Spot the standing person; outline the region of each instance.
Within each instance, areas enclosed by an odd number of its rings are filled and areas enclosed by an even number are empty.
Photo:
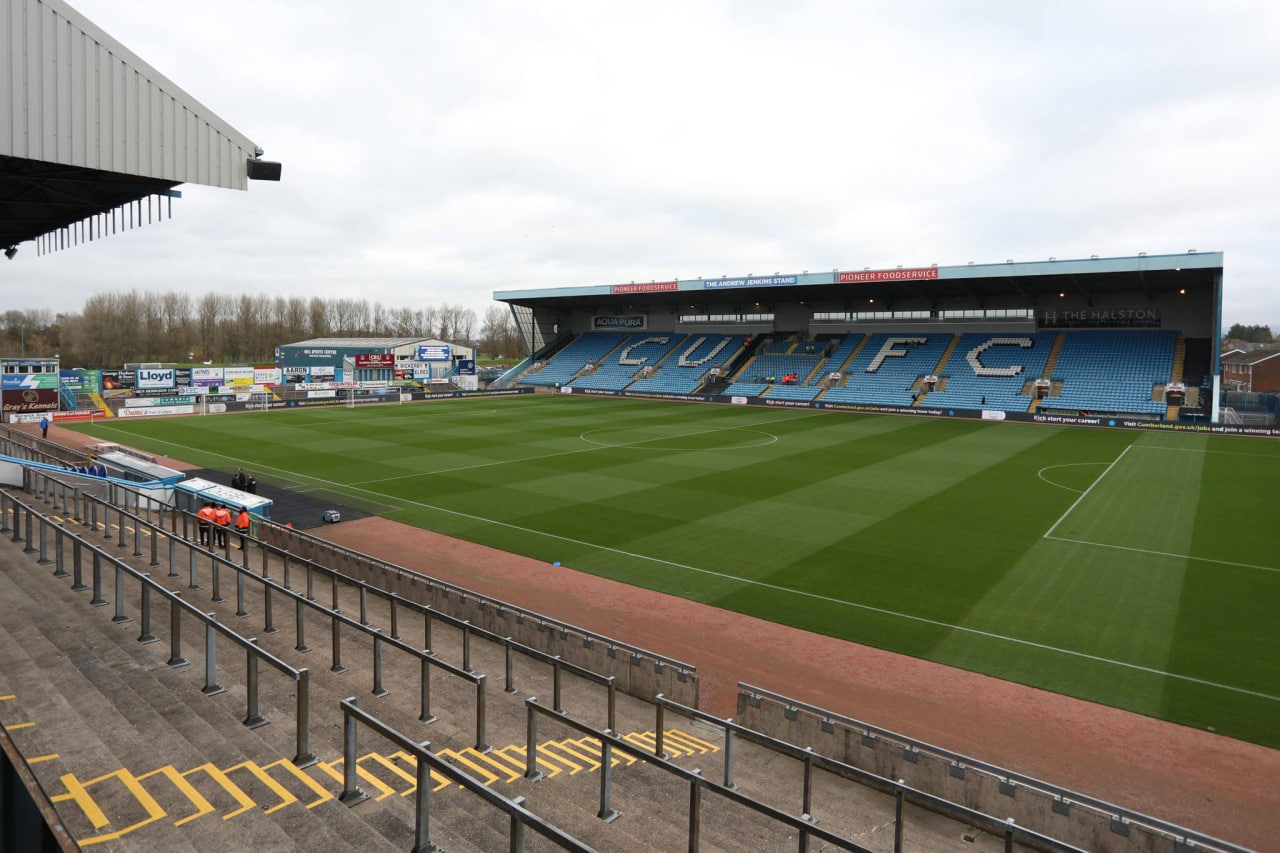
[[[197,514],[199,538],[201,546],[208,546],[210,543],[210,534],[211,526],[214,521],[214,508],[212,504],[206,501]]]
[[[50,423],[49,417],[46,414],[39,423],[40,428],[42,432],[42,438],[47,439],[47,434]]]
[[[225,505],[220,503],[214,510],[214,522],[217,532],[217,543],[218,547],[225,548],[228,543],[228,534],[227,530],[231,523],[231,514],[229,510]]]
[[[242,467],[240,468],[232,478],[230,484],[233,489],[242,490],[245,488],[246,477]]]
[[[244,490],[251,494],[257,494],[257,480],[250,474],[246,479],[244,486]]]
[[[245,550],[247,546],[247,537],[249,534],[251,521],[247,508],[241,507],[235,519],[235,525],[239,538],[241,550]]]

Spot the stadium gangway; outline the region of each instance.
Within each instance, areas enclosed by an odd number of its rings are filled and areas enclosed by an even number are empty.
[[[593,849],[522,806],[524,797],[510,799],[492,790],[481,782],[458,770],[451,763],[430,752],[430,741],[416,742],[357,706],[356,697],[350,697],[340,702],[343,718],[343,788],[339,801],[351,808],[370,797],[357,786],[357,724],[361,723],[413,756],[416,762],[414,851],[439,851],[429,838],[430,800],[433,770],[510,816],[509,849],[513,853],[524,850],[524,831],[527,826],[565,850],[575,853],[594,853]]]
[[[497,609],[507,610],[563,632],[571,631],[595,642],[630,653],[634,658],[647,657],[657,664],[671,667],[684,676],[696,674],[696,667],[691,664],[540,614],[496,598],[481,594],[380,559],[294,528],[287,529],[273,521],[266,520],[264,525],[271,525],[284,535],[298,537],[321,549],[326,549],[354,560],[363,560],[372,567],[377,567],[400,574],[410,574],[420,579],[429,587],[436,587],[450,594],[456,594],[464,600],[469,598],[482,602]]]
[[[812,771],[815,767],[849,779],[895,798],[894,853],[903,851],[904,804],[908,803],[933,811],[977,829],[1004,839],[1004,850],[1009,853],[1015,842],[1028,845],[1037,850],[1065,853],[1086,853],[1081,849],[1035,831],[962,805],[814,752],[811,747],[801,747],[762,733],[739,724],[681,704],[660,696],[655,697],[656,714],[654,755],[663,757],[664,714],[667,709],[689,718],[722,728],[725,736],[723,788],[736,790],[737,784],[733,780],[733,744],[735,735],[756,743],[779,754],[801,761],[803,765],[802,814],[811,815]]]
[[[246,578],[263,585],[264,632],[272,634],[278,631],[274,624],[273,594],[294,602],[296,650],[302,654],[311,650],[305,641],[304,607],[310,608],[331,620],[331,673],[345,672],[341,654],[341,626],[371,636],[373,645],[373,695],[380,696],[388,694],[383,685],[382,649],[385,644],[400,650],[420,661],[420,720],[429,723],[437,719],[430,711],[430,668],[435,667],[475,687],[475,750],[488,753],[486,701],[487,676],[451,664],[437,657],[431,649],[430,622],[426,626],[425,649],[419,649],[397,636],[388,636],[368,622],[364,594],[359,620],[343,614],[338,607],[335,576],[333,606],[327,607],[315,598],[308,571],[308,591],[305,595],[270,578],[265,568],[262,576],[228,558],[232,531],[226,531],[226,557],[185,538],[181,538],[142,518],[116,506],[119,547],[125,547],[126,520],[133,523],[136,556],[143,556],[136,544],[143,526],[147,528],[151,538],[153,567],[157,565],[155,542],[160,535],[169,541],[169,578],[178,578],[176,547],[179,541],[188,548],[188,589],[194,591],[201,588],[197,581],[197,555],[210,559],[210,601],[222,603],[220,566],[233,570],[236,578],[236,616],[246,617],[244,585]],[[87,521],[90,532],[98,530],[97,507],[103,508],[102,528],[109,542],[113,538],[109,519],[112,506],[99,498],[87,496],[89,511]]]
[[[361,602],[361,624],[367,624],[367,599],[370,594],[389,603],[390,622],[389,637],[399,640],[399,612],[402,608],[423,616],[427,650],[431,651],[431,624],[437,621],[459,630],[462,640],[463,670],[471,672],[470,659],[471,637],[477,637],[505,648],[504,692],[516,694],[513,653],[518,653],[549,666],[552,670],[554,703],[557,710],[562,710],[561,689],[562,673],[566,672],[605,688],[607,696],[607,712],[608,728],[614,731],[616,722],[616,677],[605,675],[505,636],[381,588],[254,537],[246,537],[258,546],[262,555],[262,577],[268,577],[268,556],[274,554],[282,559],[284,574],[284,588],[289,590],[289,573],[291,562],[307,570],[308,596],[313,600],[313,571],[329,577],[331,588],[332,609],[338,608],[337,583],[343,583],[358,589]],[[183,518],[182,540],[189,543],[190,523],[198,520],[194,515],[182,510],[174,511]],[[243,568],[248,569],[248,551],[242,548]],[[230,563],[229,540],[222,560]],[[461,590],[464,600],[470,593]],[[172,533],[177,534],[176,521]]]
[[[821,827],[808,815],[792,815],[704,777],[699,770],[688,770],[649,752],[609,732],[599,731],[540,704],[535,696],[526,699],[527,718],[525,778],[536,782],[545,775],[537,769],[537,720],[539,715],[546,716],[567,727],[597,740],[601,744],[599,809],[596,816],[608,823],[620,816],[611,806],[612,752],[616,750],[662,770],[689,783],[687,834],[689,853],[699,850],[701,820],[701,797],[704,790],[749,809],[797,831],[799,853],[806,853],[810,836],[840,849],[862,853],[874,853],[870,849]]]
[[[295,733],[296,751],[292,761],[299,767],[309,767],[318,760],[309,747],[310,696],[309,689],[310,671],[306,668],[295,668],[217,620],[216,614],[205,612],[150,577],[79,535],[57,524],[34,507],[5,490],[0,490],[0,533],[12,531],[12,543],[25,543],[24,553],[38,553],[38,565],[55,564],[53,578],[72,578],[72,591],[92,591],[90,606],[105,606],[111,602],[103,597],[103,563],[114,570],[114,614],[111,621],[118,624],[133,621],[126,613],[126,578],[133,577],[140,585],[140,631],[137,641],[141,644],[155,643],[160,639],[151,632],[151,600],[153,592],[170,604],[170,655],[166,665],[179,669],[191,664],[182,651],[181,622],[184,611],[205,625],[204,686],[201,692],[212,697],[227,690],[217,682],[216,640],[219,633],[246,653],[246,715],[242,723],[249,728],[257,728],[270,722],[260,713],[258,661],[264,662],[295,682]],[[86,550],[92,559],[92,586],[83,582],[83,556]],[[72,572],[66,570],[63,543],[68,538],[72,545]],[[52,527],[55,533],[54,560],[48,557],[46,531]],[[39,526],[39,550],[33,546],[35,524]],[[22,517],[25,521],[25,538],[23,534]]]
[[[863,738],[881,738],[917,752],[934,755],[954,765],[978,771],[996,778],[1004,785],[1019,786],[1037,791],[1048,796],[1056,803],[1069,803],[1073,806],[1083,806],[1109,816],[1117,823],[1145,826],[1172,837],[1182,850],[1185,845],[1194,845],[1228,853],[1253,853],[1248,849],[1127,808],[1022,774],[922,741],[739,681],[739,692],[755,699],[767,699],[793,711],[799,709],[819,717],[826,722],[839,723],[862,733]]]

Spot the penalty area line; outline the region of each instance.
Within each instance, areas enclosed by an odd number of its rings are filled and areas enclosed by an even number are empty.
[[[1090,546],[1158,556],[1244,568],[1276,573],[1280,573],[1280,569],[1253,564],[1168,552],[1069,538],[1054,536],[1044,536],[1049,540]]]
[[[897,618],[963,633],[1087,660],[1272,701],[1280,702],[1279,696],[1086,653],[886,609],[702,568],[576,539],[459,511],[306,475],[286,469],[273,468],[312,481],[328,483],[340,489],[350,489],[454,516],[599,550],[752,586]],[[150,439],[197,452],[218,456],[236,461],[235,457],[162,439]],[[104,426],[103,428],[130,435],[127,431]],[[1123,456],[1123,451],[1108,469]],[[263,470],[271,467],[259,465]]]

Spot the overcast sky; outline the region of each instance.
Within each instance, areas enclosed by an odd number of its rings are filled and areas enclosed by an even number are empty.
[[[1280,3],[1250,2],[909,2],[554,2],[254,0],[73,0],[73,6],[285,165],[281,184],[254,182],[246,193],[185,185],[171,221],[38,259],[31,243],[3,267],[5,303],[75,312],[92,292],[132,288],[366,297],[397,306],[462,302],[482,314],[494,290],[758,273],[1209,250],[1226,251],[1226,321],[1280,323]]]

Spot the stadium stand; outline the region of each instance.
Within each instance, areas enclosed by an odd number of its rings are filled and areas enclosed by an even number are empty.
[[[876,405],[908,406],[913,405],[912,386],[918,378],[932,373],[947,350],[955,340],[955,336],[948,334],[891,334],[879,333],[870,337],[845,372],[848,377],[842,386],[830,389],[820,398],[824,401]]]
[[[1060,394],[1041,400],[1041,410],[1061,409],[1073,411],[1123,412],[1165,416],[1166,402],[1152,399],[1155,387],[1170,382],[1178,331],[1107,331],[1075,331],[1063,333],[1064,342],[1053,371],[1054,384],[1061,382]]]
[[[538,386],[552,386],[568,382],[591,361],[598,363],[628,336],[618,332],[588,332],[571,342],[559,352],[538,372],[529,374],[519,379],[519,384]]]
[[[653,393],[667,393],[686,394],[694,392],[702,383],[705,375],[714,367],[728,363],[742,347],[740,336],[715,334],[711,335],[691,335],[675,347],[675,351],[658,366],[655,374],[651,377],[638,379],[630,386],[629,390]]]
[[[1027,385],[1043,375],[1057,332],[1042,332],[1026,335],[983,333],[963,334],[939,378],[944,387],[939,391],[928,392],[924,405],[1026,412],[1033,398],[1034,388]]]
[[[629,385],[644,368],[657,366],[684,341],[684,335],[672,332],[659,333],[640,333],[633,335],[623,344],[605,358],[598,361],[594,371],[571,382],[571,387],[607,390],[620,390]]]

